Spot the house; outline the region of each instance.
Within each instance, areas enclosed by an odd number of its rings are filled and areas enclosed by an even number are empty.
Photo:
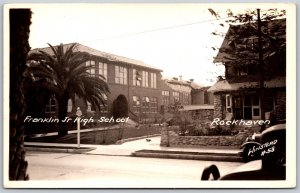
[[[78,43],[76,42],[75,51],[86,52],[91,55],[91,60],[86,63],[87,66],[92,65],[96,67],[89,70],[90,75],[99,74],[103,76],[108,85],[111,93],[106,97],[105,105],[98,111],[89,103],[86,104],[78,98],[76,98],[75,107],[72,106],[71,100],[69,100],[68,107],[68,111],[71,115],[75,114],[77,107],[80,107],[84,116],[92,116],[96,117],[105,116],[113,116],[113,103],[117,100],[122,100],[126,106],[125,109],[128,109],[128,116],[135,120],[139,120],[146,117],[151,118],[155,117],[159,112],[159,108],[162,103],[162,93],[161,95],[162,85],[161,74],[162,70],[149,65],[141,61],[136,60],[103,52]],[[55,96],[51,97],[49,102],[46,106],[46,112],[48,115],[57,113]],[[51,53],[51,49],[48,47],[46,48],[40,48],[31,50],[30,53],[40,50]],[[66,44],[65,47],[72,45],[70,44]]]
[[[232,113],[235,119],[258,120],[262,118],[262,112],[266,112],[265,117],[269,118],[270,112],[273,112],[277,120],[285,119],[286,113],[286,52],[285,48],[286,28],[286,19],[278,19],[262,22],[262,38],[263,66],[258,61],[258,50],[257,23],[252,23],[240,25],[231,25],[224,39],[218,54],[214,59],[214,63],[220,63],[225,66],[225,79],[221,77],[208,91],[214,92],[214,118],[224,119],[227,112]],[[263,95],[260,94],[263,89]],[[263,105],[264,110],[261,109]]]

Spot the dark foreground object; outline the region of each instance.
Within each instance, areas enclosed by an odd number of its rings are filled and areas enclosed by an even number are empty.
[[[256,150],[260,150],[261,154],[261,159],[249,162],[239,167],[232,172],[224,176],[218,177],[219,169],[214,165],[205,168],[202,174],[201,180],[208,180],[212,174],[215,180],[286,180],[286,124],[280,124],[271,127],[264,131],[261,136],[261,146]]]

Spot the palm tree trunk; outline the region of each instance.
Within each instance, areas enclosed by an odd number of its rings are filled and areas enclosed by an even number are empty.
[[[68,116],[67,112],[68,104],[68,100],[69,98],[67,93],[64,93],[58,100],[58,117],[60,121],[59,122],[58,135],[63,136],[68,134],[67,122],[61,122]]]
[[[31,22],[31,13],[30,9],[11,9],[10,12],[10,101],[9,105],[10,111],[9,134],[9,180],[28,180],[27,169],[28,164],[25,159],[24,138],[24,126],[23,124],[25,107],[24,94],[22,86],[23,80],[23,73],[25,69],[26,59],[28,51],[29,53],[30,47],[28,42],[30,29],[29,28]]]

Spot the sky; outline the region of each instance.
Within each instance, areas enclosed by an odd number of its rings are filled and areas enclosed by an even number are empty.
[[[199,84],[205,86],[210,86],[215,83],[219,75],[224,75],[224,66],[214,64],[213,59],[217,54],[217,49],[215,50],[211,47],[220,47],[223,40],[222,36],[212,35],[212,32],[217,32],[226,33],[228,26],[222,18],[218,19],[208,11],[209,6],[201,4],[92,4],[87,4],[73,5],[69,4],[61,5],[50,4],[46,5],[33,6],[31,10],[33,13],[29,42],[32,49],[37,48],[48,47],[47,43],[53,45],[77,42],[95,49],[133,59],[140,60],[149,65],[161,69],[163,77],[177,77],[181,76],[185,80],[193,79]],[[224,6],[221,10],[227,10]],[[219,24],[224,24],[224,27]]]
[[[217,76],[224,74],[224,69],[222,65],[217,65],[213,63],[213,58],[217,53],[212,47],[220,46],[222,42],[223,38],[212,35],[213,31],[220,30],[227,31],[226,27],[220,27],[221,20],[217,20],[208,10],[199,4],[187,4],[183,5],[173,4],[164,5],[150,4],[125,4],[121,5],[101,4],[90,5],[86,4],[78,5],[60,5],[36,6],[32,8],[32,20],[29,43],[32,49],[46,47],[48,43],[55,45],[62,43],[68,43],[77,42],[98,50],[142,61],[145,63],[163,70],[162,75],[165,77],[177,77],[181,76],[185,80],[193,79],[199,84],[205,86],[212,85],[216,80]]]

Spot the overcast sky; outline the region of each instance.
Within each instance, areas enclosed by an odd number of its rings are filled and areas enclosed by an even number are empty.
[[[35,48],[47,47],[47,43],[54,45],[62,43],[68,43],[77,42],[95,49],[122,56],[143,61],[148,64],[163,70],[163,76],[170,77],[177,77],[182,75],[184,80],[194,79],[198,83],[202,85],[211,85],[215,83],[217,76],[224,74],[224,69],[222,65],[217,65],[213,63],[213,58],[218,52],[211,47],[219,47],[224,37],[212,35],[214,31],[226,33],[228,26],[223,20],[217,20],[208,10],[209,6],[201,4],[124,4],[120,5],[98,4],[90,5],[86,4],[76,5],[48,5],[31,7],[33,12],[30,36],[30,47]],[[219,8],[214,9],[226,11],[227,7]],[[224,23],[224,28],[219,24]]]

